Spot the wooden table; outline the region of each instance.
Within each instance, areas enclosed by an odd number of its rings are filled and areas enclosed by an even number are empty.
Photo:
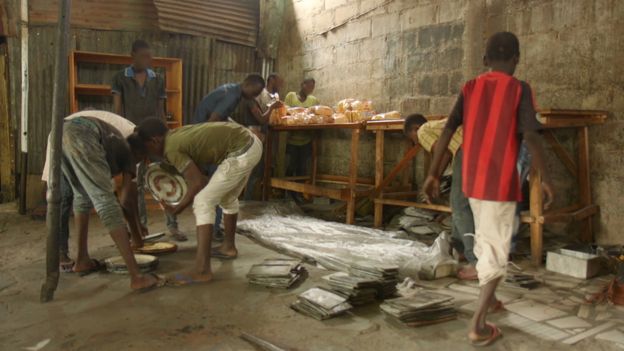
[[[599,206],[592,203],[591,192],[589,162],[589,144],[588,127],[592,125],[601,124],[605,121],[608,113],[604,111],[574,110],[560,110],[548,109],[540,111],[539,118],[544,126],[543,136],[546,141],[571,175],[577,179],[577,185],[579,192],[579,199],[571,205],[561,208],[547,211],[543,211],[543,204],[541,175],[535,170],[531,168],[530,177],[530,210],[521,214],[521,222],[530,224],[531,238],[531,255],[534,265],[541,265],[542,261],[543,241],[543,226],[548,223],[580,221],[580,232],[581,240],[588,242],[593,241],[592,218],[599,210]],[[398,174],[408,167],[421,149],[420,145],[412,146],[388,175],[384,176],[384,145],[386,132],[402,132],[403,126],[403,120],[367,122],[366,130],[374,132],[376,137],[375,188],[373,192],[375,206],[374,217],[374,227],[381,227],[383,219],[383,205],[389,205],[422,208],[442,212],[451,212],[450,207],[443,205],[432,205],[408,200],[419,195],[417,192],[387,192],[386,187],[395,179]],[[575,129],[577,133],[577,140],[576,161],[557,139],[554,133],[555,129]],[[428,119],[440,119],[439,115]]]
[[[359,156],[358,151],[361,133],[365,130],[365,123],[347,123],[342,124],[305,125],[297,126],[270,126],[265,145],[265,158],[263,200],[269,200],[271,187],[314,196],[319,196],[337,200],[345,201],[347,205],[346,212],[346,224],[354,224],[356,202],[358,198],[370,196],[375,182],[371,179],[360,178],[356,175]],[[284,177],[271,177],[272,149],[274,137],[280,139],[280,132],[293,131],[307,131],[314,132],[312,158],[312,167],[310,176]],[[351,131],[351,136],[349,172],[348,176],[318,174],[318,146],[321,130],[338,129]]]

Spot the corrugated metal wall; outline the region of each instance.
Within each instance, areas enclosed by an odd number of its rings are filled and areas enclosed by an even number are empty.
[[[131,44],[137,37],[146,40],[151,44],[155,56],[178,57],[183,59],[183,111],[185,118],[190,117],[195,107],[204,95],[217,86],[229,82],[240,82],[248,73],[260,71],[260,66],[254,48],[222,42],[206,37],[197,37],[183,34],[130,32],[75,29],[72,33],[72,41],[70,48],[78,50],[125,54],[129,53]],[[51,26],[30,26],[30,71],[29,154],[28,165],[30,174],[39,174],[44,163],[46,141],[50,128],[50,115],[52,98],[55,27]],[[98,83],[109,83],[115,71],[122,67],[116,66],[107,67],[82,65],[79,74],[79,81]],[[81,98],[81,107],[90,106],[98,108],[111,109],[113,99],[106,97]],[[19,79],[11,86],[14,101],[19,101]],[[19,72],[19,57],[13,57],[10,63],[12,73]],[[12,53],[19,51],[15,46],[20,44],[17,40],[11,40]],[[19,110],[14,109],[14,115],[19,117]]]
[[[159,29],[171,32],[214,37],[238,44],[255,47],[258,35],[259,19],[259,0],[154,0],[158,16]]]

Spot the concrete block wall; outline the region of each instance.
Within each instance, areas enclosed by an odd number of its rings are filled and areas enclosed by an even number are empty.
[[[515,76],[532,84],[539,107],[562,108],[603,109],[611,112],[607,124],[590,128],[593,197],[602,209],[596,224],[599,243],[624,243],[624,236],[618,231],[624,224],[620,209],[624,207],[624,68],[622,61],[624,54],[624,1],[616,0],[297,0],[286,0],[284,30],[280,43],[277,69],[286,79],[288,91],[296,90],[302,78],[310,76],[317,80],[316,96],[325,104],[331,106],[344,97],[372,98],[378,111],[399,110],[403,113],[448,114],[462,83],[485,70],[482,64],[484,45],[488,35],[505,29],[518,34],[521,44],[521,62]],[[321,147],[320,169],[325,172],[344,173],[348,168],[349,146],[348,134],[334,131],[327,134]],[[559,191],[559,204],[563,205],[576,195],[570,189],[574,181],[549,151],[549,165]],[[372,177],[374,173],[374,141],[372,136],[365,136],[360,151],[362,161],[359,168],[360,176]],[[403,152],[404,144],[399,136],[386,145],[387,168],[391,166]],[[575,146],[572,132],[560,131],[557,137],[572,150]],[[415,169],[416,179],[422,178],[423,169]],[[573,226],[564,229],[573,234]]]

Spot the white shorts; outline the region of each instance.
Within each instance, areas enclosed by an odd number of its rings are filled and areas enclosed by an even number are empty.
[[[239,210],[239,205],[238,198],[244,189],[253,170],[262,157],[263,149],[262,142],[252,133],[248,133],[253,137],[253,142],[250,148],[243,154],[239,156],[226,158],[218,167],[207,185],[194,197],[193,208],[197,226],[210,224],[214,224],[215,218],[215,210],[217,205],[222,208],[224,214],[236,214]]]
[[[516,202],[505,202],[481,200],[469,198],[470,206],[473,213],[475,228],[475,240],[474,253],[478,260],[476,267],[480,285],[482,286],[498,278],[505,276],[513,231],[517,204]]]

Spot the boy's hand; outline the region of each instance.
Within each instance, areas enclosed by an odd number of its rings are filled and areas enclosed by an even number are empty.
[[[164,201],[161,201],[160,204],[164,211],[166,211],[166,212],[174,215],[177,214],[177,206],[173,206],[169,204]]]
[[[278,100],[278,101],[273,102],[269,107],[270,110],[272,110],[283,107],[284,105],[284,103],[283,102]]]
[[[431,204],[433,199],[439,198],[440,182],[439,178],[429,175],[426,179],[423,186],[423,190],[428,204]]]
[[[543,181],[542,184],[544,203],[543,201],[544,207],[544,209],[548,210],[552,204],[554,199],[554,192],[550,182],[546,181]]]

